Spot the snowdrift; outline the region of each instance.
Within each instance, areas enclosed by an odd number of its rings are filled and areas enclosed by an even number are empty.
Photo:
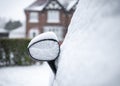
[[[79,2],[78,6],[69,26],[67,35],[61,47],[61,54],[58,61],[58,69],[55,81],[54,82],[54,86],[120,86],[120,52],[120,4],[120,0],[79,0]]]

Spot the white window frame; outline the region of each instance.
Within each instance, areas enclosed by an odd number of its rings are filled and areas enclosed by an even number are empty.
[[[38,12],[30,12],[29,17],[29,22],[31,23],[35,23],[39,22],[39,16]]]
[[[60,21],[60,12],[57,10],[48,10],[47,15],[47,22],[50,23],[59,23]]]

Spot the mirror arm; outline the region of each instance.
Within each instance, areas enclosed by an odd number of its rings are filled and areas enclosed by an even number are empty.
[[[48,63],[50,67],[54,73],[55,74],[56,74],[56,70],[57,72],[55,65],[55,60],[51,60],[53,61],[48,61]]]

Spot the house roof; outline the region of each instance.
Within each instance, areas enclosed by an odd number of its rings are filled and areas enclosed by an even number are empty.
[[[78,1],[79,0],[72,0],[68,5],[66,9],[68,11],[70,11],[71,9],[75,9],[73,8],[77,5]]]
[[[25,25],[24,24],[20,27],[10,31],[9,36],[9,38],[25,38],[25,32],[26,34]]]
[[[39,11],[43,10],[44,6],[45,7],[48,2],[48,0],[38,0],[36,1],[26,8],[24,9],[26,10],[35,11]]]
[[[0,33],[8,33],[8,31],[6,29],[2,28],[0,28]]]
[[[53,1],[56,1],[57,2],[60,7],[61,5],[61,8],[67,11],[69,11],[77,4],[78,0],[73,0],[66,4],[64,3],[60,3],[60,1],[58,0],[36,0],[36,1],[26,8],[25,10],[32,11],[41,11],[45,8],[47,7],[45,6],[49,6],[47,5]]]
[[[61,9],[65,10],[63,5],[57,0],[48,0],[48,2],[45,8],[48,9]]]

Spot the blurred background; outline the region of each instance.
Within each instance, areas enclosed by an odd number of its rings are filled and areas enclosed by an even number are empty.
[[[78,1],[79,0],[1,0],[0,7],[0,86],[49,86],[50,82],[50,80],[53,75],[47,63],[43,62],[38,62],[31,60],[27,52],[27,46],[31,39],[40,34],[45,32],[52,31],[58,36],[59,41],[60,45],[63,41],[67,31],[67,29],[72,17],[77,5]]]

